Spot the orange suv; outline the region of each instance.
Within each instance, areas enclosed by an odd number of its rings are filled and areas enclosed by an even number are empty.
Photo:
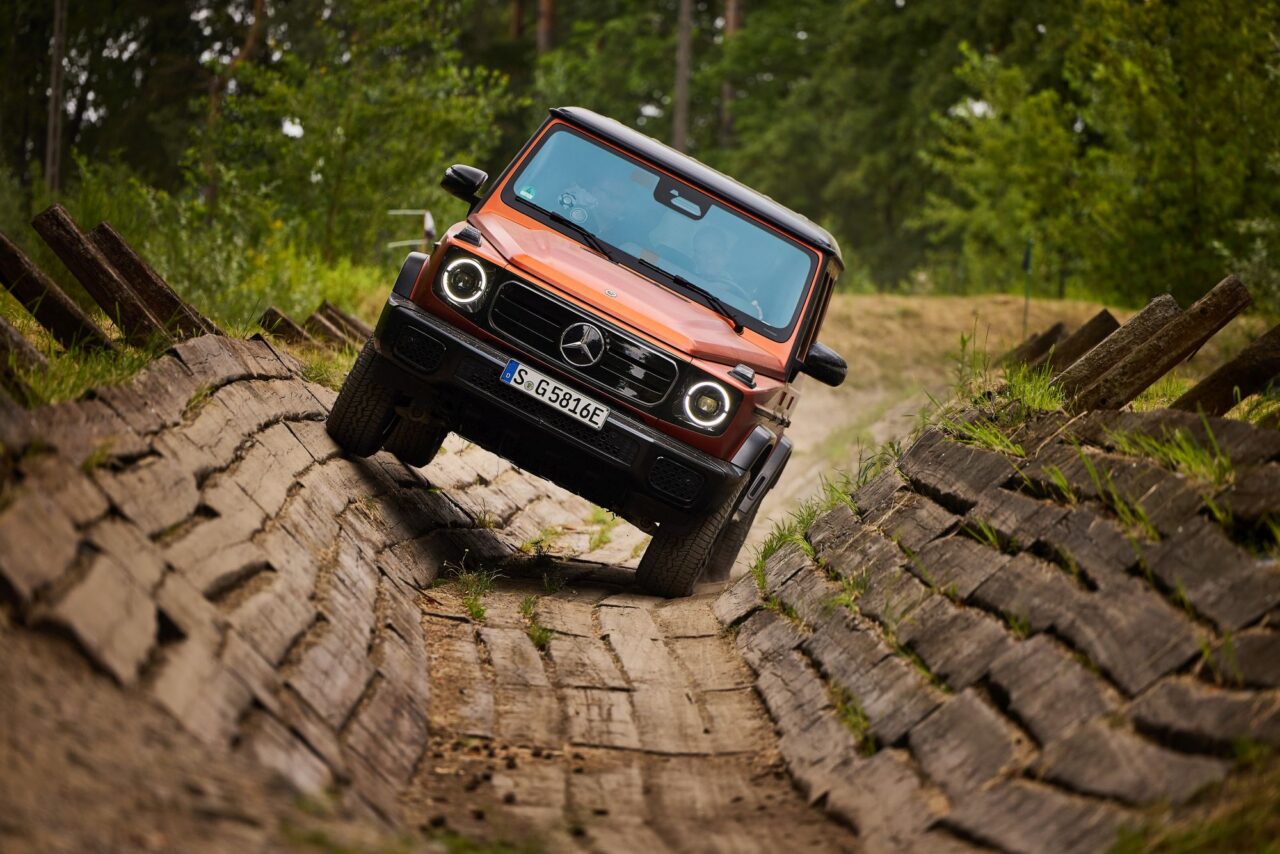
[[[607,509],[653,536],[636,571],[640,588],[663,597],[688,595],[700,578],[727,578],[762,501],[790,458],[791,442],[783,434],[797,400],[796,380],[802,372],[834,387],[846,377],[846,362],[816,338],[842,264],[838,244],[828,232],[758,192],[609,118],[581,108],[557,108],[484,194],[485,172],[459,164],[447,169],[441,186],[470,205],[468,218],[450,228],[430,254],[408,255],[375,330],[347,378],[328,419],[328,432],[347,452],[364,457],[384,448],[411,465],[426,465],[451,431]]]

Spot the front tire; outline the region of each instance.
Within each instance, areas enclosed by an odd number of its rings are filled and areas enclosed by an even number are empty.
[[[690,595],[708,563],[736,505],[740,490],[734,490],[730,498],[695,525],[683,533],[664,533],[660,528],[654,535],[637,568],[637,583],[641,590],[652,595],[670,598],[684,597]]]
[[[395,456],[400,461],[412,467],[422,467],[428,465],[436,456],[449,432],[445,426],[432,422],[415,421],[402,416],[397,421],[386,440],[384,449]]]
[[[761,502],[758,501],[749,513],[742,518],[728,523],[716,543],[703,575],[704,581],[724,581],[729,579],[734,564],[753,526]]]
[[[339,393],[326,421],[327,432],[344,451],[358,457],[368,457],[380,450],[396,416],[395,409],[396,396],[393,390],[377,383],[373,378],[377,356],[371,340],[361,350]]]

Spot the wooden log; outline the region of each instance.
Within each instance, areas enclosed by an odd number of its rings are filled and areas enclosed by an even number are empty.
[[[1053,347],[1051,351],[1036,361],[1033,366],[1037,367],[1048,362],[1054,375],[1070,365],[1101,342],[1121,325],[1107,309],[1103,309],[1073,333]]]
[[[1001,365],[1010,366],[1021,363],[1032,364],[1045,355],[1066,336],[1066,328],[1064,323],[1058,322],[1042,333],[1033,335],[1025,341],[1006,354],[997,363]]]
[[[338,348],[344,348],[354,343],[347,336],[320,313],[316,312],[309,316],[304,323],[304,329],[315,338]]]
[[[1131,401],[1176,365],[1190,356],[1236,315],[1252,302],[1251,296],[1239,279],[1232,274],[1214,287],[1211,291],[1121,360],[1094,384],[1075,398],[1068,407],[1077,412],[1093,409],[1119,409]]]
[[[33,396],[27,383],[22,379],[20,371],[38,369],[47,366],[44,356],[37,351],[25,337],[4,318],[0,316],[0,386],[25,400],[32,400]]]
[[[14,327],[4,318],[0,316],[0,354],[3,358],[6,365],[15,365],[27,370],[45,367],[47,362],[44,356]]]
[[[1136,315],[1065,369],[1055,378],[1055,382],[1068,394],[1073,394],[1090,386],[1135,348],[1141,345],[1172,320],[1181,314],[1181,310],[1172,296],[1165,294],[1153,299]]]
[[[163,325],[150,311],[121,275],[82,231],[63,207],[55,204],[32,219],[33,227],[119,328],[130,343],[143,344],[154,338],[165,340],[170,338]]]
[[[373,330],[370,326],[354,316],[341,310],[326,300],[321,305],[318,311],[324,315],[331,323],[346,333],[355,341],[362,343],[373,335]]]
[[[92,349],[114,349],[114,345],[84,311],[35,265],[21,249],[4,235],[0,233],[0,279],[8,290],[45,329],[65,348],[81,346]]]
[[[181,337],[189,337],[205,334],[221,334],[215,325],[184,301],[150,265],[141,257],[109,223],[103,221],[89,233],[90,240],[122,276],[153,315]]]
[[[316,344],[315,340],[299,325],[284,313],[274,306],[269,306],[258,321],[260,327],[267,332],[287,342],[295,344]]]
[[[1233,359],[1220,367],[1176,400],[1169,408],[1190,411],[1201,411],[1210,416],[1222,416],[1241,400],[1263,390],[1280,375],[1280,324],[1250,344]]]

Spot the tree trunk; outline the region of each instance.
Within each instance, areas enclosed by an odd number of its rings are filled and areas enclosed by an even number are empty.
[[[525,0],[513,0],[511,10],[511,24],[510,35],[512,40],[518,40],[523,38],[525,27]]]
[[[54,0],[53,36],[51,50],[50,92],[49,96],[45,159],[45,182],[50,193],[55,195],[61,190],[61,156],[63,144],[64,86],[63,76],[66,36],[66,24],[68,0]]]
[[[554,0],[538,0],[538,14],[536,40],[537,53],[542,54],[554,48],[554,33],[555,5]]]
[[[672,144],[675,149],[682,152],[687,151],[688,135],[689,86],[690,81],[692,25],[692,0],[680,0],[677,31],[676,70],[675,75],[673,131]]]
[[[727,147],[731,142],[733,131],[732,103],[736,94],[732,81],[726,77],[721,86],[720,123],[720,144]],[[724,31],[724,38],[726,47],[737,33],[741,26],[742,10],[744,0],[725,0],[724,16],[725,20]]]
[[[214,133],[219,121],[221,99],[227,84],[239,66],[254,50],[265,21],[265,0],[253,0],[252,21],[241,48],[228,66],[220,72],[215,72],[210,82],[210,86],[206,126],[204,168],[206,179],[205,196],[211,218],[216,203],[217,187],[215,172]]]

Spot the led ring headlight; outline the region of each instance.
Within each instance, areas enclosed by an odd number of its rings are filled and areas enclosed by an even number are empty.
[[[487,286],[487,276],[480,263],[470,258],[460,258],[455,260],[446,267],[441,282],[441,287],[450,300],[460,305],[468,305],[480,299],[483,295]],[[455,274],[462,280],[455,283]],[[471,279],[469,284],[466,279]]]
[[[713,428],[721,424],[729,415],[730,401],[729,395],[725,388],[719,384],[711,381],[702,381],[691,386],[685,394],[683,402],[684,415],[693,423],[705,429]]]

